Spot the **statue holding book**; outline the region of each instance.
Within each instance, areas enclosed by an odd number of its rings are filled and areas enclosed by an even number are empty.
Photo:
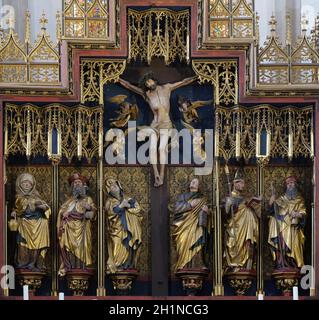
[[[255,261],[259,230],[258,225],[258,217],[260,217],[261,201],[261,197],[247,197],[243,194],[245,186],[245,181],[243,173],[241,170],[237,170],[233,182],[233,187],[231,190],[230,181],[229,179],[229,188],[230,194],[225,200],[225,211],[227,215],[227,222],[225,236],[225,250],[224,254],[226,271],[235,272],[245,270],[253,270]],[[229,172],[226,170],[227,177],[229,178]]]

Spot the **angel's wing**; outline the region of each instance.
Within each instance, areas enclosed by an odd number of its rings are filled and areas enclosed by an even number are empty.
[[[125,95],[119,95],[109,98],[109,102],[116,104],[120,104],[124,102],[127,98],[127,96]]]
[[[192,106],[190,106],[194,109],[207,105],[211,104],[213,101],[214,100],[211,100],[207,101],[198,101],[192,102]]]
[[[131,116],[131,120],[137,120],[139,111],[138,106],[136,103],[132,105],[130,109]]]
[[[126,126],[128,121],[130,120],[130,115],[128,114],[120,114],[117,119],[110,119],[112,120],[111,125],[116,127],[118,128],[122,128]]]

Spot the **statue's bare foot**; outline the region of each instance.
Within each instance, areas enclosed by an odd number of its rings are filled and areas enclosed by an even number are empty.
[[[161,186],[163,183],[163,181],[159,174],[157,175],[155,175],[155,181],[154,186],[157,187]]]

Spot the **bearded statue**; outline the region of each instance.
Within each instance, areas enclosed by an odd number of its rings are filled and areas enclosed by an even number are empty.
[[[285,193],[278,198],[274,194],[271,198],[269,202],[271,213],[269,224],[268,244],[270,245],[271,250],[276,269],[291,268],[301,268],[304,264],[304,260],[303,253],[305,238],[303,230],[304,228],[306,212],[305,203],[303,198],[299,193],[297,187],[297,179],[293,175],[285,179],[286,190]]]
[[[61,263],[59,271],[59,276],[64,276],[66,272],[75,269],[80,269],[84,270],[92,264],[92,238],[91,229],[92,221],[95,217],[96,211],[96,207],[91,197],[87,195],[88,185],[87,179],[78,173],[76,173],[69,177],[69,182],[71,189],[71,194],[70,196],[61,207],[58,216],[58,220],[57,224]]]

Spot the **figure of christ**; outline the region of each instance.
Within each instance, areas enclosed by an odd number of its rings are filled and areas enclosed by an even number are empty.
[[[197,78],[197,76],[184,79],[184,80],[174,83],[169,83],[162,85],[158,85],[158,82],[152,73],[147,73],[142,78],[138,87],[125,80],[121,79],[119,81],[122,86],[142,96],[151,108],[154,117],[152,122],[149,127],[149,134],[147,134],[150,138],[150,161],[153,167],[155,181],[154,186],[158,187],[163,184],[165,171],[166,155],[170,133],[169,133],[173,126],[170,116],[170,99],[172,91],[184,86],[186,86],[194,82]],[[158,159],[159,157],[160,170],[158,170]],[[159,156],[156,154],[158,149]]]

